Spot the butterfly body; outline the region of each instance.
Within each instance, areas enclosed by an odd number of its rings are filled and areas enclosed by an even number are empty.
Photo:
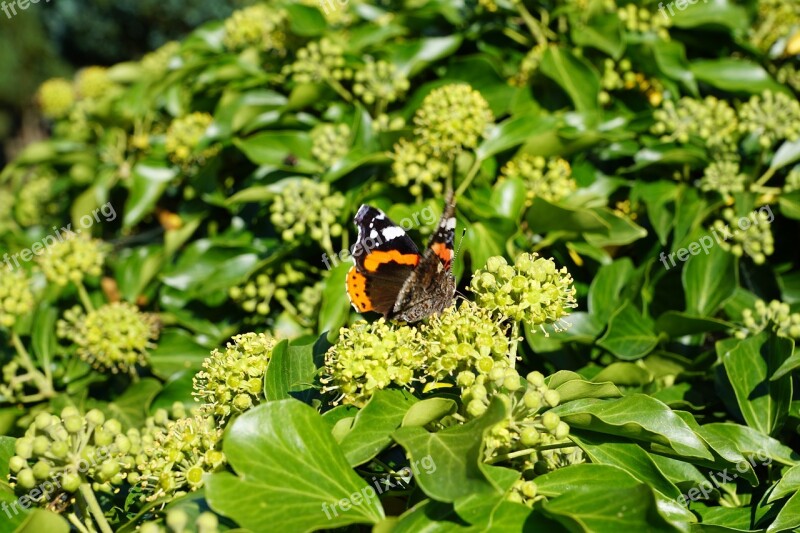
[[[454,204],[448,201],[441,219],[428,246],[421,254],[413,241],[400,226],[391,221],[382,211],[367,205],[361,206],[354,219],[358,232],[358,237],[352,251],[354,266],[348,271],[346,286],[348,295],[355,309],[359,312],[376,311],[388,319],[415,322],[441,312],[452,304],[456,288],[456,282],[451,270],[453,255],[453,240],[455,227]]]

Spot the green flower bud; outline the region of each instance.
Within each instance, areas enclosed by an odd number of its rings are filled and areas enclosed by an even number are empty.
[[[32,470],[28,468],[22,470],[17,473],[17,482],[20,487],[25,490],[29,490],[33,488],[36,484],[36,479]]]
[[[189,516],[183,509],[172,509],[167,513],[166,522],[170,529],[177,532],[183,532],[186,528],[189,522]]]
[[[34,438],[33,442],[32,451],[35,456],[41,456],[45,454],[49,450],[51,442],[47,437],[41,435]]]
[[[98,409],[91,409],[86,415],[86,419],[88,423],[92,426],[99,426],[103,424],[105,420],[105,415]]]
[[[76,473],[69,471],[64,473],[61,481],[62,487],[65,491],[73,493],[77,491],[81,483],[81,477]]]
[[[48,478],[51,473],[51,465],[46,461],[41,459],[32,467],[32,472],[35,478],[39,480],[43,480]]]
[[[547,430],[551,432],[555,431],[557,427],[560,422],[560,417],[551,411],[546,411],[542,416],[542,424]]]
[[[469,402],[467,406],[467,411],[470,416],[475,417],[481,416],[486,410],[487,406],[481,401],[476,399]]]
[[[544,399],[547,404],[551,407],[556,407],[560,402],[560,394],[555,390],[550,389],[544,392]]]
[[[78,433],[83,430],[84,419],[81,417],[76,415],[72,415],[63,419],[63,423],[65,428],[69,433],[74,434]]]
[[[215,514],[207,511],[200,514],[195,523],[196,528],[197,526],[198,533],[215,533],[218,531],[219,521]]]
[[[523,445],[528,446],[533,446],[537,444],[541,439],[539,432],[535,428],[531,427],[527,427],[521,431],[520,435],[520,439]]]
[[[27,460],[19,456],[15,455],[10,458],[9,463],[9,469],[11,473],[16,473],[28,466]]]
[[[15,451],[17,455],[25,459],[30,459],[33,455],[33,444],[34,438],[25,436],[27,437],[22,437],[16,440],[15,445]]]

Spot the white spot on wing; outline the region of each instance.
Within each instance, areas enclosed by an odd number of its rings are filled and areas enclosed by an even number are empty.
[[[377,231],[373,229],[370,233],[369,238],[375,240],[373,239],[377,239],[378,235],[378,233]]]
[[[385,241],[391,240],[395,238],[403,236],[405,233],[403,229],[397,226],[388,227],[382,230],[382,234]]]
[[[444,225],[447,230],[454,230],[456,226],[456,220],[454,217],[450,217],[452,218],[447,219]]]
[[[386,217],[384,213],[380,211],[379,212],[380,214],[375,217],[375,220],[384,220]]]

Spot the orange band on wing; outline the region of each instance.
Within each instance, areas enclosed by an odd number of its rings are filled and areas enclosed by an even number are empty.
[[[447,247],[445,243],[438,242],[433,244],[431,248],[434,252],[441,260],[446,268],[449,267],[453,257],[453,250]]]
[[[362,274],[358,272],[354,265],[348,272],[346,282],[347,293],[352,303],[359,312],[364,312],[373,310],[373,306],[366,293],[366,286],[367,278]]]
[[[388,251],[372,251],[365,257],[363,267],[370,272],[375,272],[383,264],[393,262],[404,265],[415,266],[419,263],[420,256],[417,254],[404,254],[394,250]]]

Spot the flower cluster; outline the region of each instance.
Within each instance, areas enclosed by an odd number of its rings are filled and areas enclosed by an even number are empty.
[[[243,285],[232,287],[229,291],[229,295],[248,313],[256,312],[260,315],[269,315],[272,309],[271,305],[273,298],[283,305],[287,301],[288,295],[287,288],[305,281],[307,276],[303,271],[290,262],[286,262],[281,265],[278,273],[271,271],[260,273]]]
[[[57,416],[45,412],[39,413],[24,435],[15,441],[15,455],[10,458],[8,467],[15,485],[26,492],[38,485],[56,478],[61,490],[70,493],[76,492],[82,484],[92,483],[95,491],[102,490],[111,492],[127,478],[126,470],[131,464],[127,455],[132,446],[131,439],[123,432],[121,423],[115,419],[107,419],[101,411],[93,408],[83,417],[75,407],[67,406]],[[41,495],[37,500],[32,490],[28,496],[45,506],[48,494],[37,491]]]
[[[180,48],[180,44],[176,41],[171,41],[166,43],[154,51],[147,54],[141,59],[141,66],[144,72],[153,78],[157,78],[167,72],[174,57],[178,55]]]
[[[510,343],[506,325],[500,324],[493,320],[488,311],[477,306],[474,302],[463,301],[460,306],[447,308],[441,315],[432,317],[422,329],[427,353],[427,363],[423,373],[436,382],[444,381],[463,371],[471,371],[481,375],[489,374],[496,368],[506,368],[509,364],[508,356]]]
[[[556,157],[546,159],[541,156],[535,156],[528,154],[522,154],[509,161],[500,172],[503,177],[519,178],[525,183],[527,191],[526,196],[526,202],[529,206],[535,197],[539,197],[549,202],[557,202],[577,189],[577,185],[572,176],[572,169],[566,160]]]
[[[735,146],[739,139],[739,122],[736,112],[726,101],[709,96],[702,100],[685,97],[676,102],[668,100],[663,103],[662,107],[654,112],[654,117],[657,121],[652,128],[652,132],[661,136],[661,140],[665,142],[674,142],[687,143],[694,137],[701,139],[708,148],[715,152],[730,153],[735,151]]]
[[[400,72],[394,64],[383,60],[369,61],[359,70],[355,72],[353,91],[367,106],[377,102],[384,104],[393,102],[404,95],[411,85],[408,78]]]
[[[16,223],[13,217],[13,213],[14,207],[17,201],[15,194],[12,191],[5,187],[0,187],[0,233],[7,233],[13,231],[16,227]]]
[[[732,208],[725,208],[722,213],[723,219],[714,220],[712,229],[726,235],[725,227],[730,226],[739,229],[734,229],[731,241],[720,241],[720,245],[724,250],[729,251],[738,257],[745,255],[749,256],[755,264],[763,264],[768,256],[774,254],[774,240],[770,226],[770,220],[768,215],[760,211],[752,213],[743,219],[739,219]],[[749,220],[749,224],[745,229],[741,229],[741,220]]]
[[[61,78],[54,78],[44,82],[38,89],[38,102],[43,114],[47,117],[54,119],[59,119],[67,116],[75,103],[76,97],[72,84],[68,80]]]
[[[353,74],[352,69],[345,66],[345,59],[343,55],[343,47],[327,38],[323,38],[318,42],[311,42],[304,48],[298,50],[295,62],[284,67],[284,75],[290,75],[295,83],[336,82],[351,78]]]
[[[312,155],[326,167],[330,167],[345,155],[350,150],[351,134],[350,128],[347,124],[341,123],[339,124],[321,124],[312,129],[310,134],[312,141]]]
[[[75,87],[78,95],[81,99],[96,100],[105,96],[117,85],[110,79],[107,68],[96,66],[92,66],[81,70],[77,75],[75,79]]]
[[[322,378],[325,392],[335,391],[344,403],[362,407],[375,391],[394,385],[414,391],[415,374],[423,367],[426,360],[423,337],[417,328],[412,326],[393,326],[387,323],[382,318],[372,323],[360,321],[347,328],[341,328],[338,342],[327,351],[325,359],[325,371],[326,377]]]
[[[55,195],[53,186],[56,178],[55,173],[51,170],[46,170],[36,173],[24,181],[17,193],[17,200],[14,206],[14,216],[21,227],[28,227],[44,223],[46,215],[51,215],[57,212],[58,204],[53,201]]]
[[[392,161],[392,175],[389,182],[400,187],[408,187],[410,193],[419,199],[422,197],[423,187],[428,187],[436,196],[441,195],[443,188],[443,181],[451,175],[451,167],[447,163],[434,156],[428,146],[424,144],[404,139],[395,144],[391,157]]]
[[[787,176],[785,181],[784,188],[783,188],[785,192],[792,192],[800,189],[800,166],[799,166],[792,169]]]
[[[220,150],[219,145],[215,144],[199,149],[204,136],[213,119],[210,114],[202,112],[195,112],[185,116],[174,119],[167,130],[165,138],[165,148],[171,161],[187,170],[193,167],[202,165],[209,159],[213,158]]]
[[[773,72],[775,77],[778,82],[790,86],[796,92],[800,92],[800,69],[793,63],[786,63],[775,69],[771,69]]]
[[[698,183],[702,191],[716,191],[725,196],[730,196],[736,193],[745,192],[748,179],[746,175],[740,172],[739,164],[735,161],[731,160],[720,160],[712,162],[705,170],[703,177]]]
[[[405,128],[406,120],[401,116],[391,116],[385,113],[381,113],[376,116],[371,125],[372,129],[375,133],[395,131]]]
[[[147,366],[149,351],[156,347],[155,341],[159,333],[159,323],[156,316],[142,313],[132,304],[125,302],[115,302],[87,312],[77,306],[65,312],[64,318],[57,323],[57,332],[60,337],[67,339],[75,344],[80,358],[102,371],[135,373],[135,365]]]
[[[0,266],[0,327],[11,329],[20,317],[23,317],[33,309],[34,303],[34,297],[29,279],[25,271],[18,269],[15,270],[9,269],[4,266]]]
[[[742,339],[755,335],[767,329],[775,331],[778,335],[800,340],[800,313],[792,313],[789,305],[778,300],[773,300],[768,304],[760,299],[755,302],[754,309],[745,309],[742,316],[743,328],[735,332],[736,337]]]
[[[420,144],[429,146],[435,156],[445,156],[452,157],[462,150],[476,148],[479,142],[494,119],[492,112],[487,102],[480,93],[467,83],[445,85],[434,90],[424,98],[414,117],[415,133],[419,138]]]
[[[274,51],[282,55],[286,52],[286,34],[284,28],[286,17],[286,11],[258,4],[234,12],[224,23],[224,32],[223,43],[228,50],[239,50],[249,47],[255,47],[264,51]]]
[[[656,78],[648,79],[642,72],[634,72],[631,61],[623,58],[618,64],[609,58],[604,61],[604,69],[601,81],[603,90],[599,95],[600,102],[605,105],[611,102],[611,91],[636,89],[646,95],[651,105],[656,106],[662,102],[664,89],[661,83]]]
[[[571,278],[565,270],[557,271],[552,261],[538,258],[530,254],[521,254],[512,268],[500,257],[490,257],[486,271],[478,271],[473,278],[477,300],[452,307],[418,325],[390,325],[382,319],[371,324],[360,322],[348,328],[341,328],[338,342],[325,353],[324,392],[335,392],[343,403],[363,406],[376,390],[396,385],[413,391],[416,383],[466,386],[464,380],[472,381],[514,370],[516,340],[509,338],[509,318],[528,321],[533,325],[558,324],[574,305],[574,290]],[[491,287],[477,278],[490,276],[495,281]],[[490,294],[498,294],[498,299],[489,298]]]
[[[570,428],[559,416],[549,410],[561,403],[560,394],[546,385],[544,376],[538,371],[530,372],[524,381],[513,368],[503,368],[497,367],[487,375],[475,375],[469,371],[458,374],[457,382],[461,388],[463,422],[481,416],[486,410],[493,398],[498,397],[508,406],[508,417],[493,427],[485,439],[484,460],[494,463],[503,462],[511,463],[522,472],[524,478],[530,478],[569,464],[583,462],[582,454],[573,447],[568,439]],[[523,482],[508,496],[511,500],[531,504],[536,495],[535,485]],[[444,425],[450,420],[443,420]]]
[[[193,378],[194,398],[201,402],[201,413],[214,416],[220,426],[225,425],[229,418],[242,413],[261,401],[264,374],[277,341],[266,334],[249,333],[233,337],[233,343],[228,343],[224,351],[215,350],[203,361],[203,369]]]
[[[764,52],[768,52],[779,39],[788,38],[793,31],[800,27],[800,5],[792,0],[759,0],[757,4],[758,8],[758,16],[750,31],[750,41]]]
[[[663,40],[670,40],[668,28],[671,24],[671,19],[654,13],[646,7],[641,7],[634,3],[629,3],[619,8],[617,13],[620,20],[629,32],[638,33],[646,33],[653,32]]]
[[[186,492],[197,490],[203,486],[204,473],[217,471],[225,465],[226,460],[221,448],[222,429],[217,427],[213,416],[192,415],[188,416],[178,416],[177,420],[170,420],[167,412],[161,408],[147,423],[145,431],[142,436],[142,448],[136,459],[138,484],[149,494],[146,499],[151,501],[166,496],[177,496]]]
[[[96,277],[102,274],[102,270],[105,259],[105,246],[102,241],[91,239],[88,235],[72,233],[63,239],[50,245],[39,258],[39,266],[48,280],[60,286],[65,286],[70,283],[81,284],[86,276]]]
[[[341,236],[343,229],[339,221],[345,205],[345,197],[339,192],[331,193],[329,182],[318,182],[312,179],[304,178],[286,180],[285,185],[270,206],[271,222],[281,231],[282,240],[290,242],[297,240],[299,236],[306,234],[313,240],[321,243],[328,254],[333,255],[333,248],[329,238]]]
[[[795,98],[782,93],[777,93],[766,91],[760,95],[753,95],[749,101],[742,106],[739,113],[740,120],[739,131],[748,133],[757,137],[760,145],[765,148],[769,148],[777,142],[784,140],[796,140],[800,134],[800,102]]]
[[[543,324],[552,324],[557,331],[563,326],[562,320],[570,313],[570,309],[576,307],[575,294],[572,277],[565,268],[557,269],[553,260],[541,258],[536,254],[523,253],[519,255],[513,265],[509,265],[502,256],[490,257],[484,269],[480,269],[474,273],[469,288],[475,294],[477,303],[482,307],[501,317],[517,321],[524,321],[532,327],[538,326],[547,334]]]

